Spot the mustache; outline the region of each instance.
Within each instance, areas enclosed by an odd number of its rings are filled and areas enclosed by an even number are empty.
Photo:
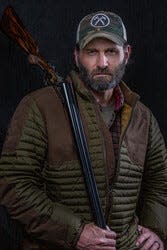
[[[102,75],[100,74],[109,75],[113,75],[113,73],[110,69],[106,68],[98,68],[94,70],[93,70],[91,74],[92,76],[97,75]]]

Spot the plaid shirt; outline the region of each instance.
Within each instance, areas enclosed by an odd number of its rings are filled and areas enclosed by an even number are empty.
[[[116,162],[117,164],[118,159],[118,155],[119,143],[121,131],[121,110],[123,106],[124,102],[124,97],[122,92],[119,86],[120,85],[116,86],[113,92],[114,106],[115,115],[115,119],[112,122],[110,127],[109,128],[110,132],[111,132],[113,144],[114,152]]]
[[[124,98],[121,90],[119,86],[116,86],[114,89],[112,98],[113,100],[113,111],[110,112],[111,117],[107,117],[112,120],[106,121],[105,122],[108,127],[110,132],[111,132],[113,145],[115,158],[116,163],[117,163],[118,157],[119,139],[120,141],[121,127],[121,109],[124,103]],[[104,108],[100,107],[101,112],[103,112]]]

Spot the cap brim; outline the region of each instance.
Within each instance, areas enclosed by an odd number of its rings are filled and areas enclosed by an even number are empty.
[[[97,32],[93,34],[90,34],[82,40],[81,41],[79,45],[80,49],[83,49],[88,43],[96,38],[105,38],[112,41],[117,44],[121,46],[127,41],[123,39],[112,33],[101,32]]]

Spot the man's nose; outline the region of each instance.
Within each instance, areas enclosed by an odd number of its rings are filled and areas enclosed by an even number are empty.
[[[108,65],[108,59],[105,54],[99,54],[97,64],[98,67],[102,68],[106,68]]]

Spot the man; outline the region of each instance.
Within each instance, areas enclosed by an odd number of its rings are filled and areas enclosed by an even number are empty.
[[[67,112],[59,93],[48,87],[31,93],[22,100],[12,119],[4,145],[0,164],[1,204],[6,206],[11,216],[23,224],[26,232],[22,249],[78,249],[93,250],[97,249],[108,250],[159,249],[163,250],[167,234],[167,153],[163,139],[156,121],[150,110],[139,101],[139,96],[128,88],[121,80],[130,55],[131,49],[127,42],[126,29],[120,17],[114,13],[101,11],[84,17],[78,25],[75,53],[75,62],[78,72],[72,71],[66,79],[74,84],[88,144],[92,164],[102,207],[105,215],[107,226],[106,230],[100,228],[95,225],[76,147]]]

